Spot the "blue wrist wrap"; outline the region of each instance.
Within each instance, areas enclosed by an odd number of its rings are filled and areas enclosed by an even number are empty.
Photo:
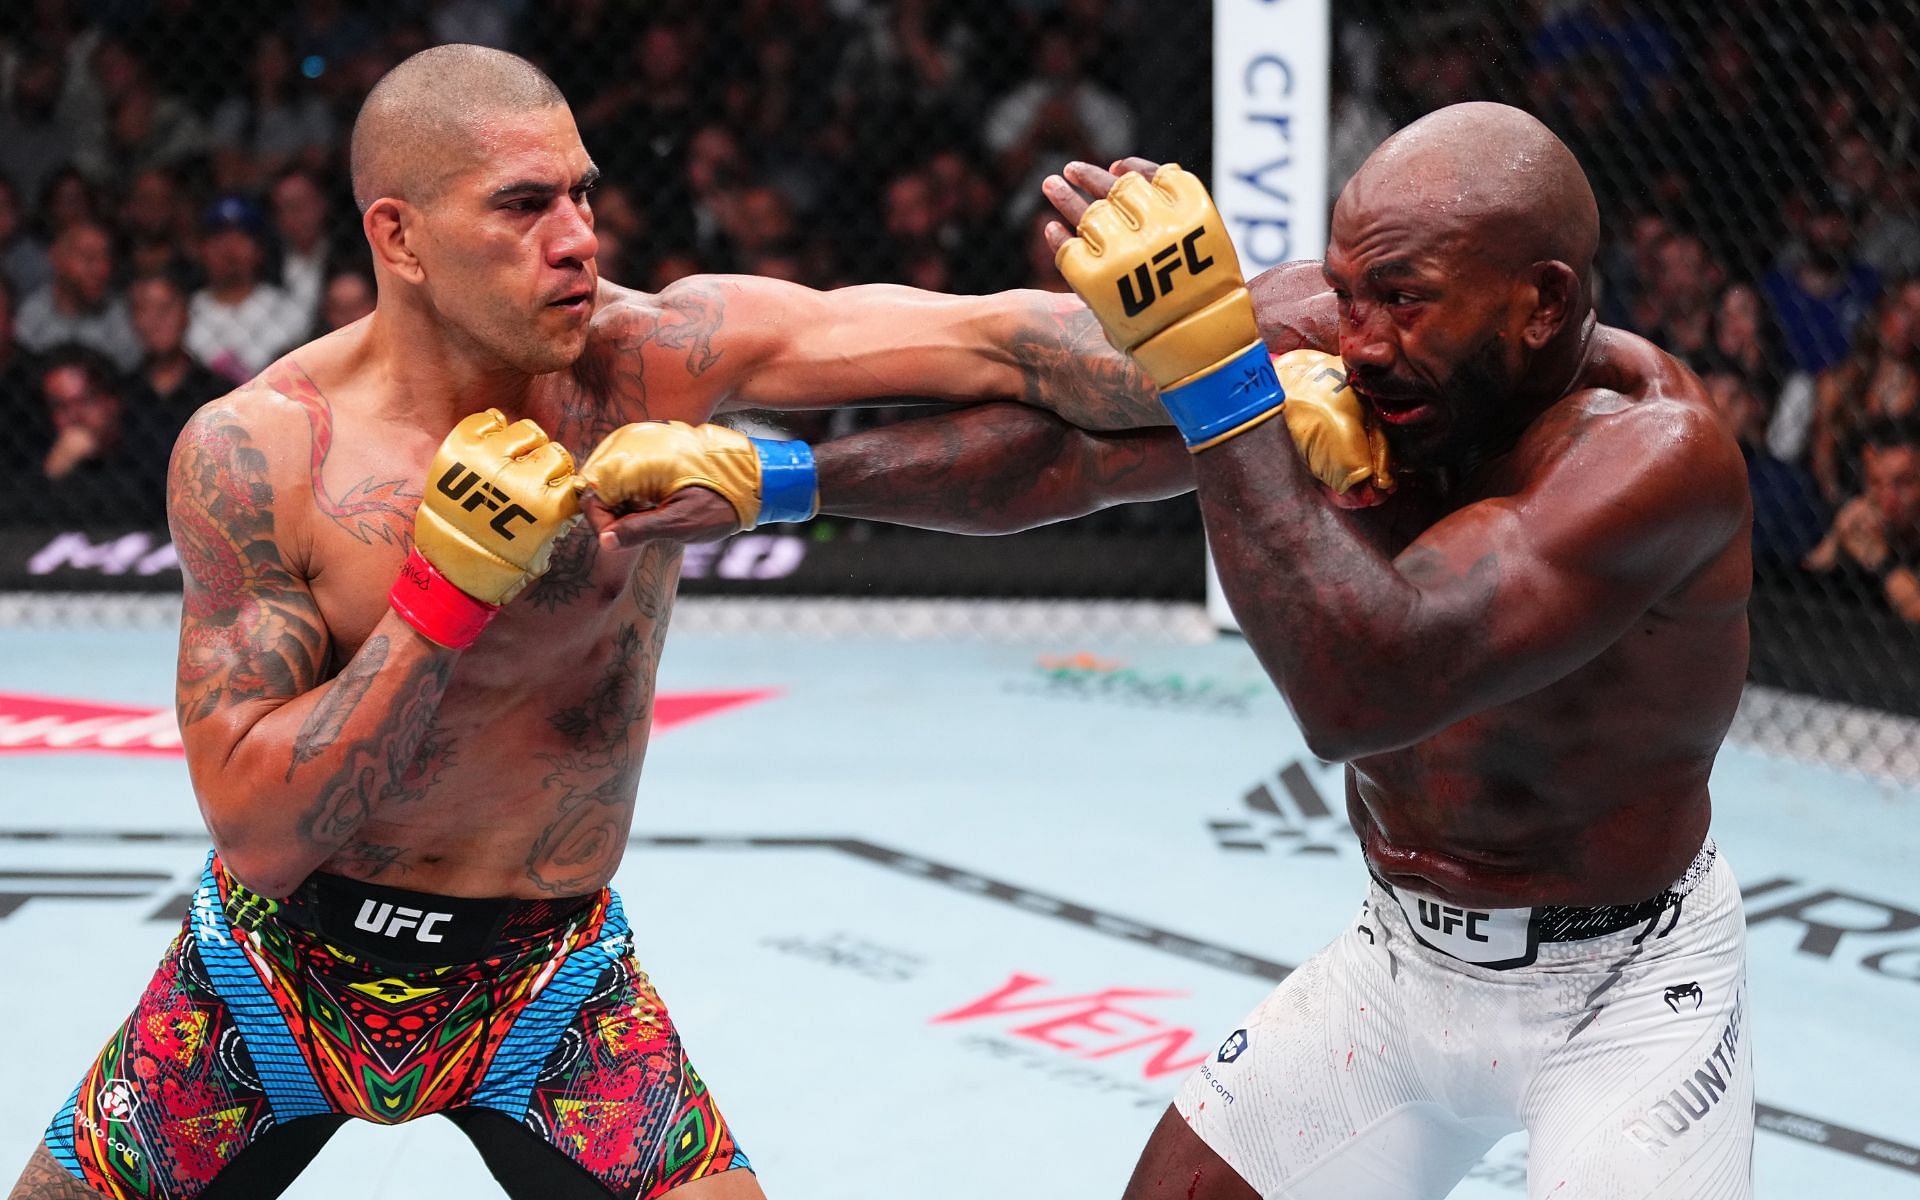
[[[1265,346],[1257,342],[1242,353],[1219,364],[1215,369],[1188,383],[1162,393],[1163,403],[1190,449],[1200,449],[1280,408],[1286,399]]]
[[[761,499],[757,524],[809,521],[816,513],[818,492],[817,473],[811,447],[803,441],[780,441],[750,438],[761,465]]]

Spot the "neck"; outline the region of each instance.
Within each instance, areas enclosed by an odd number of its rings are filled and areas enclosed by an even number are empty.
[[[184,349],[176,347],[170,351],[154,355],[146,362],[145,373],[150,384],[158,392],[167,392],[177,385],[188,369],[189,361]]]
[[[535,378],[460,344],[466,340],[450,333],[430,317],[403,305],[381,304],[367,322],[366,347],[373,367],[385,382],[383,407],[409,423],[445,430],[467,415],[496,407],[511,419],[525,414]]]
[[[254,291],[256,284],[250,280],[241,282],[219,283],[210,284],[208,290],[218,302],[227,305],[237,305],[245,301]]]

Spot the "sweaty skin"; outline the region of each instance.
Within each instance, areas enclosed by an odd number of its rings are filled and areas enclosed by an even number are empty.
[[[1592,195],[1562,172],[1522,173],[1520,194],[1462,180],[1446,147],[1464,142],[1484,154],[1545,155],[1531,127],[1468,105],[1380,155],[1340,201],[1327,263],[1285,264],[1251,282],[1259,328],[1274,354],[1305,346],[1342,355],[1376,411],[1403,419],[1391,428],[1405,481],[1380,507],[1338,510],[1301,466],[1280,421],[1190,457],[1172,434],[1089,435],[1031,410],[996,405],[892,426],[820,447],[824,510],[969,532],[1000,532],[1197,486],[1212,546],[1244,633],[1322,757],[1347,762],[1349,812],[1373,868],[1391,881],[1470,907],[1630,903],[1655,894],[1684,870],[1709,826],[1708,773],[1736,706],[1746,668],[1750,516],[1740,455],[1696,377],[1643,338],[1594,323],[1583,302]],[[960,488],[994,506],[959,518],[930,499]],[[1081,167],[1073,182],[1100,196],[1113,176]]]
[[[652,714],[654,676],[680,563],[675,547],[605,548],[582,526],[557,545],[550,571],[503,611],[474,648],[458,654],[428,643],[389,611],[386,593],[405,556],[428,462],[453,422],[488,405],[536,422],[580,461],[615,427],[636,420],[705,421],[726,408],[814,406],[904,394],[963,400],[1019,398],[1100,422],[1118,397],[1153,393],[1076,301],[1033,291],[963,299],[880,285],[826,294],[764,278],[699,276],[649,296],[597,279],[589,195],[595,172],[563,102],[487,108],[468,126],[425,123],[415,107],[366,153],[361,202],[382,285],[376,314],[300,348],[195,417],[176,446],[169,505],[187,583],[177,700],[196,794],[229,868],[260,891],[284,895],[315,869],[447,895],[531,897],[587,893],[608,882],[623,854]],[[416,179],[390,140],[427,137]],[[464,93],[441,79],[407,103]]]

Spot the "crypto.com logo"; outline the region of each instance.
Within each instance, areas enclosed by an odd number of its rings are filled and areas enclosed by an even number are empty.
[[[181,740],[173,711],[17,693],[0,692],[0,753],[100,753],[145,756],[176,757],[182,755]],[[774,697],[776,689],[663,694],[656,699],[653,728],[656,732]]]

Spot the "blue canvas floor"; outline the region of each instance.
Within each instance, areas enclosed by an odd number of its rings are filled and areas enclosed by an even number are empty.
[[[644,961],[774,1200],[1116,1198],[1142,1141],[1184,1075],[1284,974],[1339,930],[1361,898],[1365,872],[1339,810],[1337,773],[1313,760],[1244,646],[1069,641],[1029,645],[674,635],[662,672],[663,694],[773,688],[775,696],[668,728],[650,752],[633,842],[618,879]],[[1920,794],[1733,748],[1719,761],[1715,833],[1748,892],[1761,1198],[1920,1196],[1920,821]],[[0,1101],[0,1171],[8,1181],[89,1058],[136,997],[173,930],[172,902],[196,877],[207,846],[179,758],[78,748],[40,749],[4,706],[21,694],[148,710],[170,706],[174,639],[167,631],[0,630]],[[452,1126],[431,1120],[398,1129],[348,1127],[288,1195],[295,1197],[486,1197],[500,1194]],[[1454,1194],[1467,1200],[1524,1196],[1524,1141],[1504,1141]],[[1094,1015],[1035,1034],[1039,1016]]]

